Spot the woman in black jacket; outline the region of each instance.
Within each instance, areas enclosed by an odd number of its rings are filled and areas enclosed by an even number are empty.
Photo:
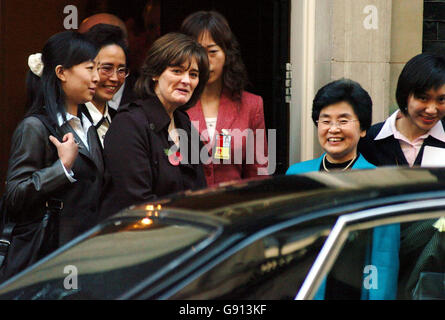
[[[103,181],[103,161],[100,151],[100,144],[95,130],[87,130],[94,128],[82,112],[82,104],[92,99],[99,78],[95,61],[96,51],[95,46],[78,33],[68,31],[53,35],[44,46],[42,53],[31,55],[28,62],[30,70],[27,77],[27,83],[30,106],[28,113],[13,134],[7,175],[6,202],[8,217],[19,225],[24,225],[41,220],[44,213],[46,204],[60,209],[56,231],[51,236],[53,242],[44,244],[45,248],[61,246],[96,223],[99,198]]]
[[[208,79],[209,71],[207,53],[195,40],[183,34],[169,33],[158,39],[152,46],[141,69],[141,75],[135,84],[135,90],[140,99],[128,105],[120,107],[105,138],[104,158],[107,172],[106,185],[103,204],[101,208],[101,218],[104,218],[130,205],[153,200],[172,193],[206,186],[204,174],[200,162],[200,145],[199,134],[192,128],[190,120],[185,111],[186,108],[196,103]]]
[[[383,122],[375,124],[368,130],[365,138],[361,139],[358,148],[367,161],[377,166],[441,166],[445,164],[444,158],[445,152],[445,128],[443,118],[445,114],[445,56],[429,53],[422,53],[409,60],[403,69],[398,80],[396,92],[396,98],[399,109]]]

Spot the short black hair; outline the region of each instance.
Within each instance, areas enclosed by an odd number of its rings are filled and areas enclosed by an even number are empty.
[[[114,25],[106,24],[100,23],[102,24],[97,24],[90,28],[85,34],[86,38],[97,46],[98,51],[104,47],[110,45],[116,45],[120,46],[123,50],[125,54],[126,58],[126,62],[128,65],[128,47],[126,43],[125,38],[124,31],[119,27]]]
[[[396,94],[396,99],[398,106],[402,113],[407,114],[407,106],[409,95],[419,96],[431,89],[437,89],[445,84],[445,57],[434,53],[423,53],[417,55],[408,61],[400,74],[397,85]]]
[[[358,118],[361,130],[367,130],[370,128],[372,121],[372,99],[366,90],[362,88],[360,84],[352,80],[344,78],[331,82],[319,89],[313,101],[312,114],[312,118],[316,126],[322,109],[333,104],[341,102],[346,102],[350,104]]]

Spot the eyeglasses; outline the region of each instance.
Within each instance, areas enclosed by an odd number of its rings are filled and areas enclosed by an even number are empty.
[[[116,73],[118,78],[126,78],[129,74],[129,69],[126,67],[115,67],[111,65],[102,65],[98,67],[98,72],[104,76],[110,77],[113,76],[116,71]]]
[[[316,122],[319,127],[324,128],[330,128],[334,126],[334,125],[338,128],[345,128],[349,126],[351,124],[356,121],[360,121],[357,119],[343,119],[341,120],[336,121],[324,120],[317,120]]]

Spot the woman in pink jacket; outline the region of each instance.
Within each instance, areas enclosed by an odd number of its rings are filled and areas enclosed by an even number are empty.
[[[243,91],[248,81],[246,69],[242,61],[238,44],[225,18],[219,13],[212,11],[199,11],[188,16],[182,23],[181,31],[193,37],[207,50],[210,66],[210,77],[199,101],[192,107],[187,112],[192,122],[199,131],[201,139],[207,147],[200,152],[201,160],[206,163],[204,167],[206,179],[209,186],[222,182],[255,177],[267,174],[267,146],[262,97]]]

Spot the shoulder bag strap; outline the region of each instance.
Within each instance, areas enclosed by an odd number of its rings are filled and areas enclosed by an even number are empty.
[[[34,114],[31,116],[33,116],[39,119],[45,126],[51,135],[52,135],[58,139],[61,140],[62,136],[58,127],[51,121],[47,115],[41,114]]]
[[[2,266],[4,261],[6,257],[11,243],[13,230],[16,224],[11,222],[10,223],[6,223],[3,227],[2,233],[0,237],[0,267]]]
[[[7,254],[12,238],[12,233],[14,229],[15,225],[16,224],[12,222],[8,222],[6,211],[5,199],[5,195],[4,193],[0,200],[0,213],[2,216],[2,223],[1,225],[2,227],[0,231],[0,267],[2,266]]]

